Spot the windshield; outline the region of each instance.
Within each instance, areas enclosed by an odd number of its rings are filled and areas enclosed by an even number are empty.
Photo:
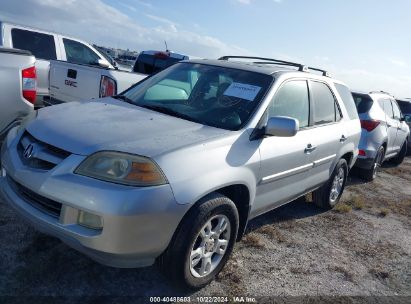
[[[179,63],[147,79],[124,93],[124,100],[133,104],[177,117],[211,126],[231,130],[237,130],[244,126],[267,91],[273,80],[272,76],[241,70],[201,64]]]

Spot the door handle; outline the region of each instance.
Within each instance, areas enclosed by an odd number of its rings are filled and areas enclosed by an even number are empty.
[[[346,138],[343,134],[340,139],[341,144],[342,143],[346,141],[347,140],[347,136]]]
[[[308,154],[314,151],[314,149],[315,151],[317,147],[315,146],[310,145],[312,144],[308,144],[304,151],[304,153]]]

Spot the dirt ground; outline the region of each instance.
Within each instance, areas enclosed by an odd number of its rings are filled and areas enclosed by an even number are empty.
[[[352,174],[341,202],[332,210],[324,212],[316,207],[307,196],[262,216],[252,221],[243,240],[236,244],[232,257],[218,279],[205,288],[195,293],[175,289],[163,276],[156,267],[140,269],[116,269],[100,265],[65,245],[58,240],[35,231],[4,203],[0,201],[0,296],[14,295],[39,296],[189,296],[193,299],[199,296],[276,296],[280,297],[309,296],[405,296],[408,298],[393,298],[393,303],[411,300],[411,159],[409,156],[399,168],[386,165],[373,183],[364,183]]]

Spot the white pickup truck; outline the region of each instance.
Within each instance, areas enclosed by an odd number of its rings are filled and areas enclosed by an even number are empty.
[[[26,116],[34,113],[34,109],[33,105],[36,99],[36,77],[35,58],[30,52],[16,49],[4,48],[0,47],[0,135],[0,145],[10,129],[19,124]]]
[[[51,105],[59,103],[80,100],[97,98],[115,95],[121,92],[150,75],[158,72],[180,61],[189,59],[188,56],[168,51],[144,51],[140,53],[135,62],[131,72],[87,65],[76,64],[59,61],[51,61],[50,66],[50,101],[44,100],[45,105]]]
[[[69,63],[64,61],[50,61],[50,100],[44,100],[45,106],[53,105],[65,102],[98,98],[115,95],[127,89],[131,86],[147,77],[147,75],[143,74],[86,65]]]

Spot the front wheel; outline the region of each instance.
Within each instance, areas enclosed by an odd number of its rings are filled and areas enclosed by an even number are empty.
[[[405,141],[402,146],[400,152],[398,153],[396,157],[392,158],[391,162],[398,166],[399,165],[404,161],[404,159],[407,154],[407,141]]]
[[[221,270],[226,263],[232,251],[237,235],[239,223],[238,212],[234,203],[226,197],[218,193],[214,193],[205,198],[190,210],[183,220],[165,253],[159,259],[159,264],[162,269],[170,278],[174,282],[183,287],[187,287],[193,289],[198,289],[203,287],[212,281]]]
[[[322,186],[318,189],[313,192],[313,200],[315,204],[322,208],[326,209],[330,209],[334,207],[338,202],[343,192],[345,186],[346,180],[348,173],[348,167],[346,159],[340,159],[330,177],[328,181]]]

